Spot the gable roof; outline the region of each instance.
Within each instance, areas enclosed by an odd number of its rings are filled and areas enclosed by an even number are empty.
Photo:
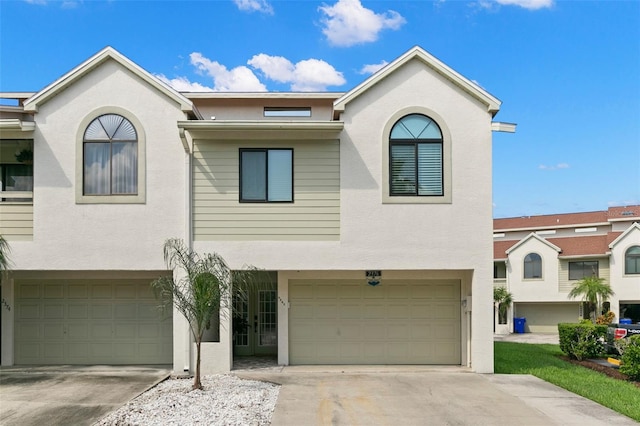
[[[548,246],[554,250],[558,252],[562,252],[562,249],[549,241],[541,237],[534,233],[531,233],[507,250],[506,251],[507,255],[508,254],[531,239],[535,239]]]
[[[640,230],[640,223],[636,222],[626,230],[618,235],[607,247],[612,248],[622,240],[629,234],[635,230]]]
[[[27,99],[24,103],[24,111],[36,112],[41,105],[108,60],[114,60],[140,78],[159,91],[179,104],[182,111],[189,112],[194,112],[198,115],[197,110],[194,109],[193,104],[189,99],[156,78],[148,72],[111,47],[108,46],[43,89]]]
[[[496,98],[480,87],[461,75],[427,52],[418,46],[415,46],[404,54],[375,73],[362,83],[350,91],[345,94],[334,102],[334,111],[343,112],[347,104],[377,84],[398,69],[410,61],[416,59],[420,61],[446,78],[479,101],[487,106],[487,111],[494,116],[500,109],[501,101]]]

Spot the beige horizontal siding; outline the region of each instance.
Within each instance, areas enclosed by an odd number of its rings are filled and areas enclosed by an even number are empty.
[[[229,141],[194,141],[193,184],[193,217],[194,239],[199,240],[237,240],[241,241],[260,240],[312,240],[323,241],[340,240],[340,178],[339,145],[338,140],[320,141],[284,142],[274,141],[247,142]],[[292,148],[294,161],[294,203],[239,203],[239,148]]]
[[[569,280],[569,262],[577,261],[581,261],[582,259],[560,260],[559,277],[559,293],[568,293],[579,280]],[[593,261],[597,260],[599,263],[598,267],[599,269],[599,277],[604,279],[605,284],[610,284],[610,275],[609,258],[599,258],[597,259],[584,259],[586,261]]]
[[[0,233],[6,240],[33,240],[33,205],[29,203],[0,203]]]

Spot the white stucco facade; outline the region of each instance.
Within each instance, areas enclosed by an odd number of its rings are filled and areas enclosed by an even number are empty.
[[[194,95],[180,94],[167,87],[109,47],[51,85],[24,100],[24,113],[32,114],[35,126],[21,135],[34,140],[33,240],[10,241],[15,268],[3,281],[3,297],[19,309],[2,313],[2,365],[15,364],[14,352],[21,347],[20,332],[28,321],[20,317],[30,302],[15,292],[27,288],[26,276],[48,281],[49,274],[63,280],[93,279],[90,289],[107,277],[144,276],[165,270],[161,247],[167,238],[181,238],[197,252],[218,252],[234,269],[250,264],[277,274],[277,362],[290,364],[290,282],[304,280],[335,283],[361,279],[366,287],[365,271],[381,271],[381,283],[409,283],[409,291],[426,291],[426,300],[438,306],[436,293],[431,294],[430,283],[452,283],[458,293],[446,307],[457,319],[452,362],[482,373],[493,373],[491,249],[491,122],[501,103],[421,49],[414,48],[351,91],[331,97],[324,94]],[[104,202],[82,195],[83,132],[90,121],[108,112],[128,118],[138,132],[138,165],[142,176],[136,197],[105,197]],[[394,197],[389,195],[389,131],[406,114],[422,114],[434,120],[443,132],[442,176],[445,188],[441,197]],[[309,185],[291,204],[258,206],[238,203],[238,148],[229,149],[228,165],[212,162],[221,143],[253,148],[286,147],[294,153],[294,179],[319,178],[317,189]],[[228,371],[232,368],[234,338],[229,315],[222,315],[219,341],[203,343],[202,372]],[[264,224],[278,215],[299,221],[301,211],[307,228],[316,230],[328,225],[322,209],[340,212],[330,225],[335,237],[315,240],[312,234],[287,233],[285,227],[277,237],[250,238],[246,235],[265,235]],[[173,312],[171,362],[176,373],[194,370],[194,351],[186,322],[177,311]],[[193,219],[206,217],[205,226],[214,227],[223,207],[238,216],[251,211],[257,220],[246,220],[247,233],[234,221],[234,237],[224,238],[224,232],[202,233],[194,240]],[[311,119],[260,119],[261,108],[274,105],[314,107],[320,112]],[[303,164],[305,143],[322,154],[325,163]],[[323,148],[338,141],[338,151]],[[198,202],[194,201],[194,185],[198,185]],[[47,340],[36,342],[46,352]],[[323,167],[336,171],[321,175]],[[402,302],[412,306],[410,295]],[[310,199],[314,207],[304,207]],[[113,300],[115,312],[120,302]]]

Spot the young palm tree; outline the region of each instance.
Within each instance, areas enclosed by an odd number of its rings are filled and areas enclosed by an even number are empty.
[[[571,299],[580,298],[588,304],[591,318],[594,323],[597,316],[600,311],[604,301],[615,294],[611,287],[604,282],[604,279],[593,276],[583,278],[577,283],[567,295]]]
[[[5,271],[10,270],[11,264],[9,257],[10,248],[8,243],[1,234],[0,236],[0,275]]]
[[[261,283],[268,283],[268,274],[251,266],[240,271],[232,271],[221,256],[214,254],[199,255],[184,245],[183,241],[178,239],[168,239],[164,246],[164,258],[169,270],[174,272],[172,276],[164,276],[154,280],[151,284],[161,309],[170,311],[173,305],[187,320],[196,345],[197,353],[193,389],[202,389],[200,369],[201,359],[201,344],[205,330],[209,328],[214,315],[228,315],[231,309],[232,290],[237,297],[246,298],[247,292]]]
[[[498,305],[499,324],[507,324],[507,312],[509,307],[513,301],[513,297],[511,293],[507,291],[506,287],[494,287],[493,293],[494,303]]]

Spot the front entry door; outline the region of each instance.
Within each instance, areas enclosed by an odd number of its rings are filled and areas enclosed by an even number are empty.
[[[277,355],[277,292],[274,285],[251,291],[246,300],[234,300],[234,319],[233,323],[234,345],[234,354],[242,356],[261,355]]]

